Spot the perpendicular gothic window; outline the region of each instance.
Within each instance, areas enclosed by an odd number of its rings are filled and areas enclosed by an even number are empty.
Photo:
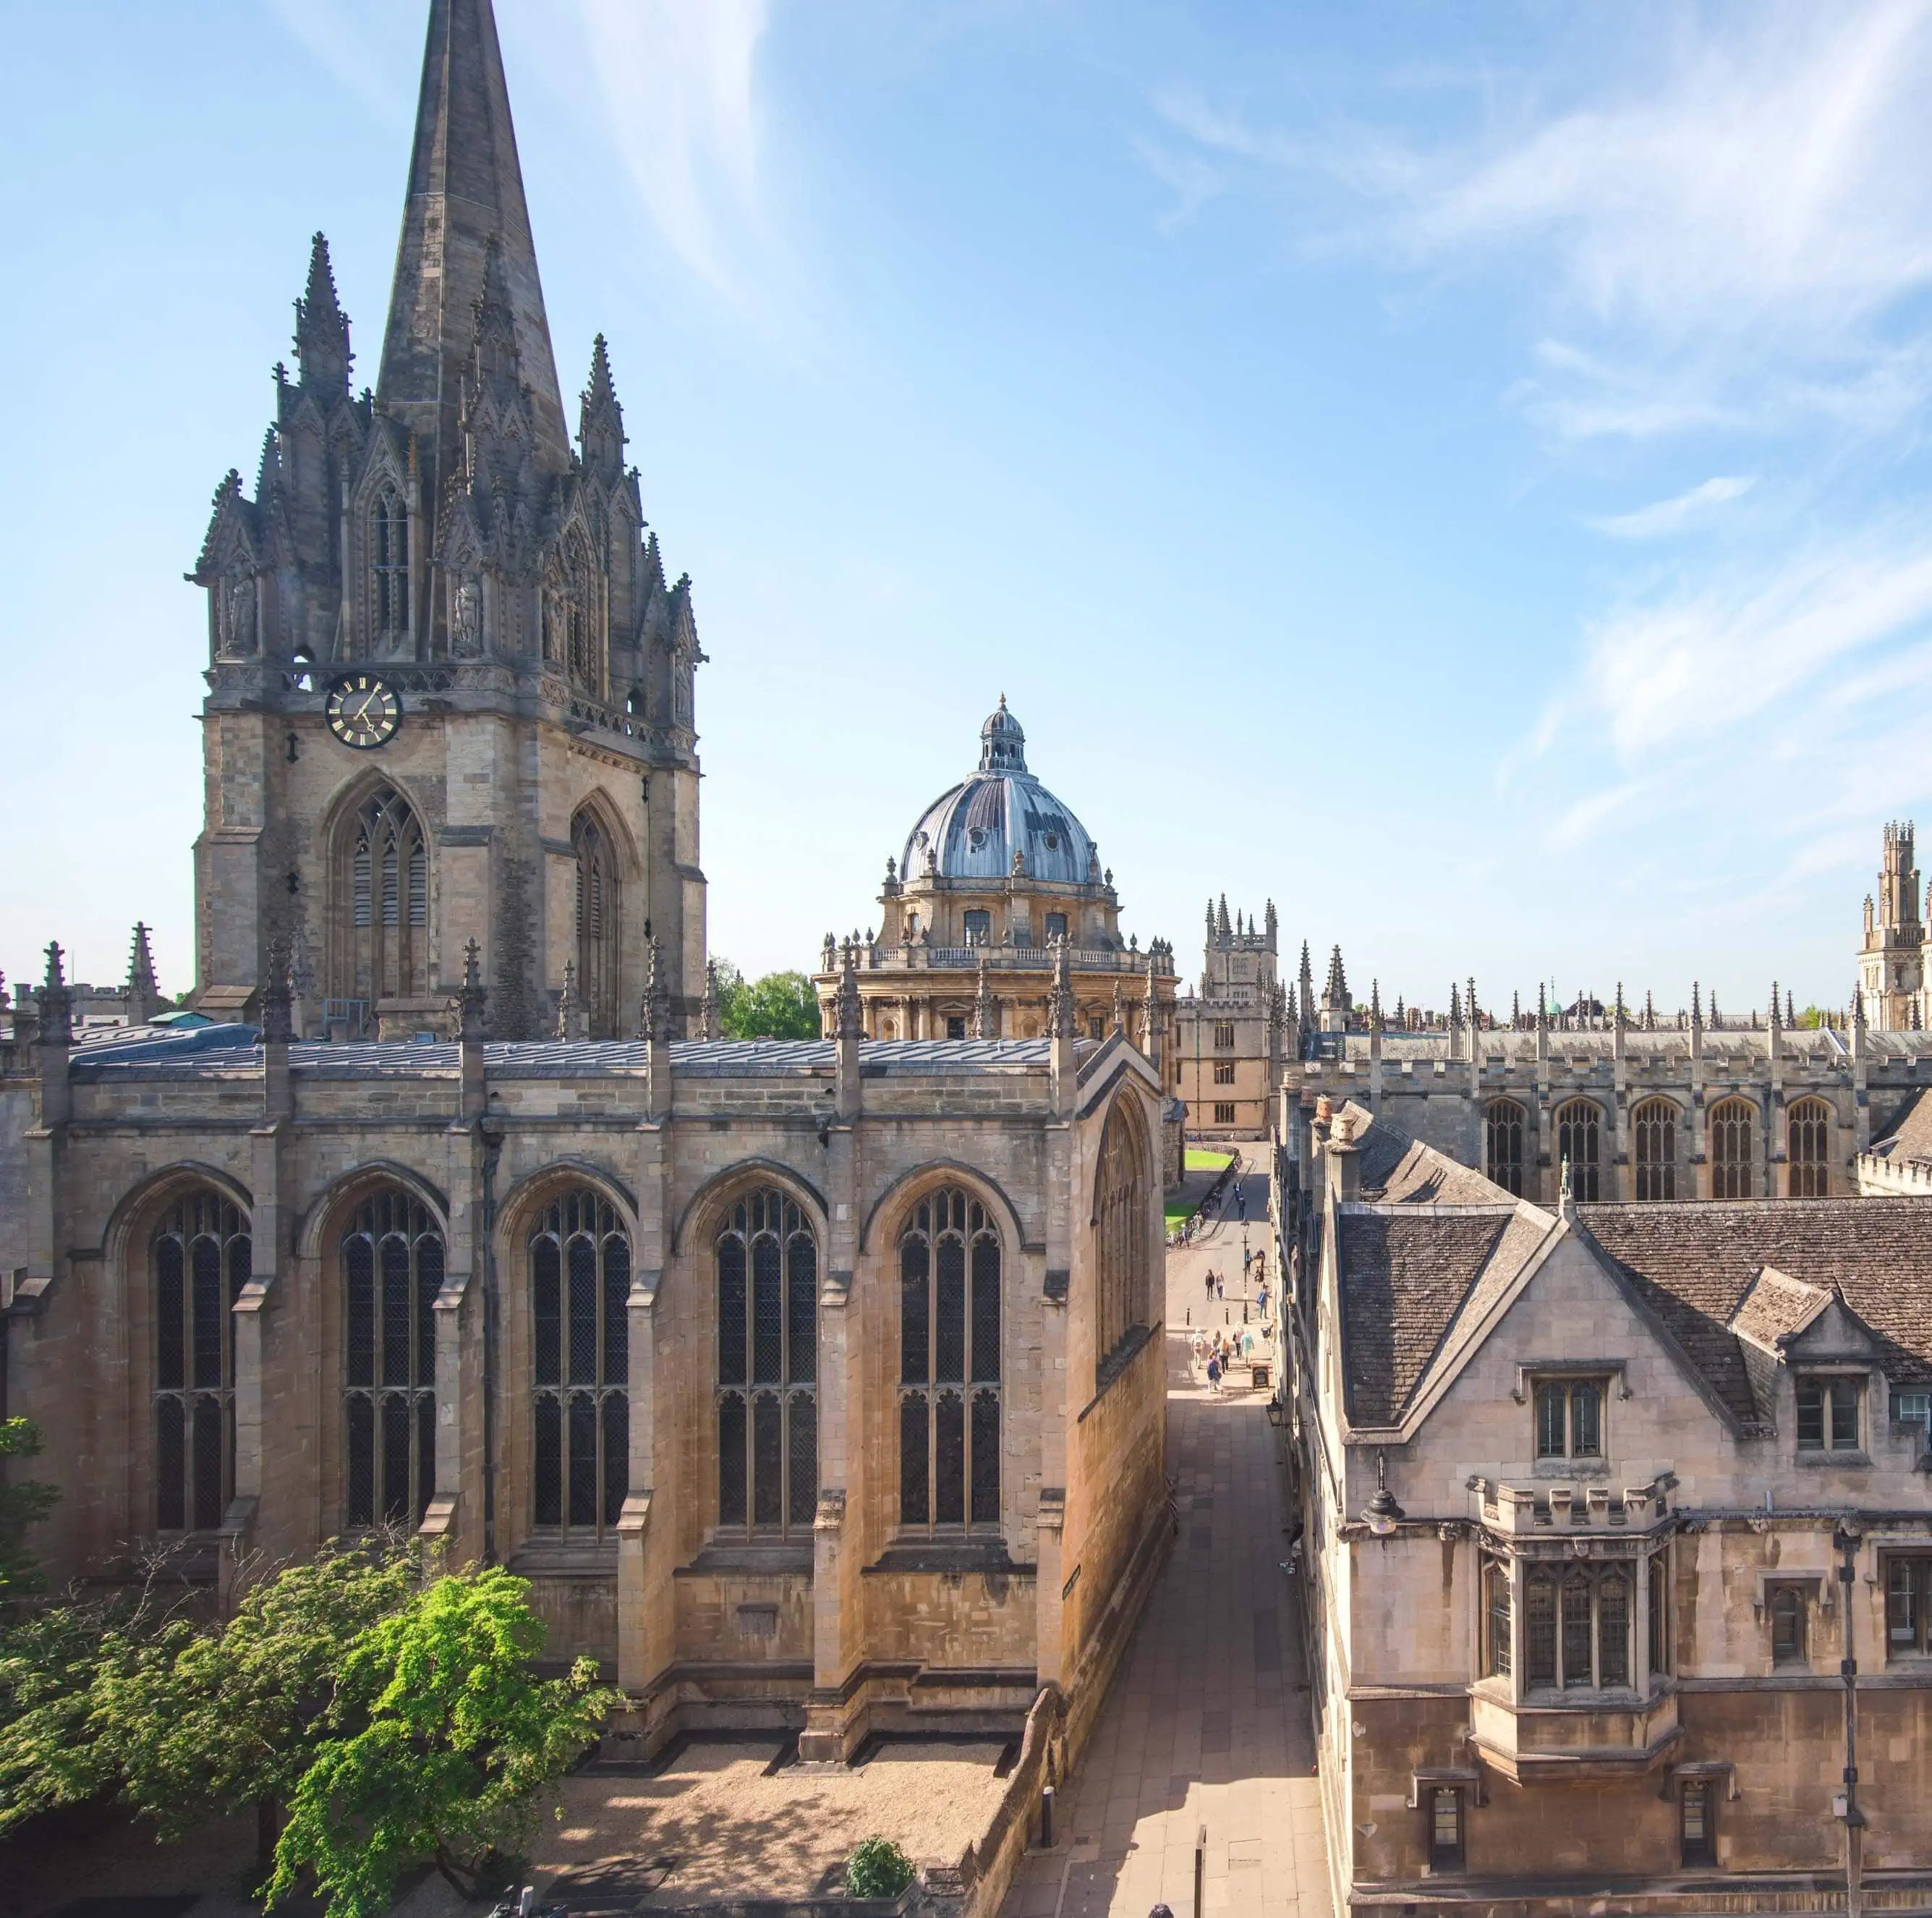
[[[386,485],[377,494],[370,513],[369,540],[371,571],[371,629],[375,638],[392,644],[407,638],[410,629],[410,562],[408,514],[404,501],[393,486]]]
[[[1108,1117],[1102,1139],[1096,1218],[1099,1315],[1096,1346],[1097,1361],[1101,1367],[1132,1331],[1148,1323],[1149,1315],[1148,1253],[1146,1238],[1147,1178],[1138,1139],[1126,1113],[1118,1106]]]
[[[434,1489],[436,1435],[434,1303],[442,1281],[446,1248],[439,1228],[425,1207],[400,1187],[391,1187],[366,1198],[352,1214],[339,1246],[346,1307],[344,1400],[346,1523],[352,1528],[419,1523]]]
[[[590,809],[580,811],[573,820],[571,837],[575,860],[575,917],[578,990],[592,1039],[612,1039],[622,1036],[621,882],[614,846]]]
[[[1796,1101],[1790,1109],[1788,1121],[1789,1195],[1793,1198],[1826,1196],[1829,1190],[1829,1157],[1832,1116],[1832,1108],[1822,1100],[1809,1097]]]
[[[1483,1566],[1483,1592],[1484,1637],[1483,1668],[1485,1676],[1508,1676],[1512,1670],[1512,1598],[1508,1566],[1501,1560],[1487,1559]]]
[[[1511,1100],[1498,1100],[1489,1105],[1484,1114],[1486,1175],[1491,1181],[1516,1197],[1524,1193],[1524,1139],[1526,1117],[1522,1107]]]
[[[1666,1201],[1676,1199],[1676,1107],[1666,1099],[1652,1099],[1640,1104],[1633,1115],[1636,1197],[1639,1201]]]
[[[1753,1148],[1754,1106],[1747,1100],[1733,1098],[1720,1101],[1712,1109],[1708,1127],[1709,1152],[1714,1199],[1740,1199],[1754,1196],[1755,1184]]]
[[[372,1002],[425,995],[428,989],[428,857],[422,827],[410,806],[392,788],[382,785],[369,795],[350,823],[347,836],[344,950],[337,967],[340,996]]]
[[[631,1246],[613,1208],[592,1191],[579,1187],[557,1196],[541,1212],[529,1242],[532,1340],[533,1520],[536,1526],[595,1538],[616,1525],[628,1487],[628,1301],[631,1280]]]
[[[1530,1689],[1626,1688],[1631,1683],[1630,1628],[1634,1612],[1630,1570],[1619,1562],[1606,1567],[1534,1565],[1526,1575],[1524,1589],[1526,1686]]]
[[[1558,1144],[1561,1160],[1568,1166],[1570,1198],[1582,1203],[1597,1201],[1600,1196],[1600,1147],[1601,1116],[1598,1107],[1592,1101],[1576,1099],[1559,1109],[1557,1116]]]
[[[997,1229],[981,1202],[958,1187],[946,1186],[916,1205],[898,1239],[901,1285],[900,1521],[904,1530],[932,1535],[997,1530],[1000,1520],[1002,1346],[1002,1250]]]
[[[235,1373],[231,1308],[250,1274],[251,1243],[248,1224],[235,1205],[213,1192],[197,1191],[178,1201],[158,1224],[151,1241],[155,1328],[153,1412],[155,1448],[155,1523],[162,1533],[210,1529],[219,1524],[233,1486]]]
[[[718,1314],[718,1522],[721,1531],[738,1535],[809,1538],[818,1499],[816,1393],[818,1271],[817,1244],[800,1206],[775,1187],[760,1187],[742,1196],[727,1211],[716,1239]]]

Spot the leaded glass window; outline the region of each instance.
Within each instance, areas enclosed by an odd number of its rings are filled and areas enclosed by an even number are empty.
[[[1557,1115],[1559,1157],[1568,1169],[1570,1198],[1580,1202],[1595,1202],[1600,1196],[1600,1160],[1601,1118],[1598,1107],[1589,1100],[1574,1100],[1560,1109]]]
[[[1525,1685],[1528,1690],[1627,1688],[1631,1685],[1631,1631],[1633,1589],[1629,1570],[1619,1564],[1602,1568],[1579,1566],[1565,1571],[1539,1564],[1530,1569],[1525,1582]]]
[[[1000,1517],[1000,1460],[1002,1361],[1002,1249],[997,1230],[982,1204],[963,1190],[948,1186],[916,1205],[899,1238],[901,1301],[900,1469],[902,1526],[908,1531],[937,1534],[997,1530]]]
[[[1788,1122],[1789,1195],[1794,1198],[1824,1197],[1829,1193],[1829,1160],[1832,1116],[1831,1106],[1822,1100],[1808,1097],[1796,1101],[1790,1109]]]
[[[1137,1135],[1124,1112],[1117,1106],[1107,1120],[1101,1145],[1096,1223],[1098,1318],[1096,1362],[1102,1367],[1132,1330],[1148,1323],[1149,1316],[1147,1177]],[[998,1285],[987,1289],[997,1330]],[[980,1310],[980,1293],[975,1289],[975,1309]]]
[[[1750,1103],[1741,1099],[1726,1099],[1714,1106],[1709,1119],[1709,1151],[1714,1199],[1743,1199],[1756,1196],[1753,1153],[1753,1123],[1754,1109]]]
[[[1524,1141],[1526,1116],[1522,1107],[1513,1100],[1501,1100],[1493,1102],[1485,1112],[1486,1171],[1490,1180],[1516,1196],[1522,1196],[1524,1191]]]
[[[818,1249],[808,1223],[797,1203],[775,1188],[760,1187],[744,1195],[730,1208],[715,1241],[718,1309],[717,1404],[719,1475],[718,1523],[724,1532],[764,1537],[809,1537],[818,1499],[815,1379],[818,1278]]]
[[[587,1188],[577,1187],[556,1196],[540,1214],[529,1241],[533,1391],[533,1520],[536,1527],[595,1538],[616,1525],[628,1488],[628,1304],[632,1264],[629,1241],[611,1205]]]
[[[236,1206],[217,1193],[201,1190],[179,1199],[158,1223],[151,1241],[155,1327],[153,1411],[155,1450],[155,1523],[162,1533],[209,1529],[218,1526],[234,1487],[234,1375],[232,1307],[251,1272],[251,1242],[248,1224]]]
[[[358,1206],[339,1244],[346,1310],[344,1397],[346,1521],[351,1528],[420,1523],[435,1487],[435,1304],[443,1278],[446,1248],[439,1228],[425,1207],[400,1187],[380,1190]]]
[[[1670,1201],[1676,1199],[1676,1108],[1669,1100],[1652,1099],[1637,1106],[1633,1119],[1635,1167],[1635,1197],[1640,1201]]]

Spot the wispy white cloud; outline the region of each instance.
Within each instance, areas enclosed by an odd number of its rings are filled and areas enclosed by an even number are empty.
[[[1226,182],[1222,173],[1196,152],[1174,149],[1172,146],[1142,138],[1135,141],[1136,150],[1144,166],[1157,180],[1170,188],[1175,197],[1172,206],[1156,218],[1156,227],[1164,238],[1171,238],[1193,221],[1204,205],[1223,190]]]
[[[1586,522],[1594,529],[1616,539],[1648,539],[1676,533],[1708,517],[1712,510],[1742,496],[1755,485],[1755,475],[1714,477],[1671,497],[1627,513],[1590,518]]]
[[[382,120],[404,121],[413,107],[416,75],[421,56],[422,23],[414,11],[398,8],[392,0],[267,0],[271,11],[290,35],[331,76]]]

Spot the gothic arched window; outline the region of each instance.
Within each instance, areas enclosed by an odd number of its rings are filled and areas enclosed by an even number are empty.
[[[179,1199],[158,1224],[150,1243],[155,1323],[153,1412],[155,1439],[156,1526],[163,1532],[210,1529],[219,1525],[233,1487],[234,1442],[232,1305],[250,1276],[252,1250],[248,1225],[236,1205],[217,1193],[200,1190]]]
[[[567,545],[565,561],[566,586],[565,656],[570,677],[580,686],[601,697],[602,674],[594,611],[596,599],[594,564],[588,545],[580,530],[572,533]]]
[[[1822,1197],[1828,1195],[1830,1145],[1833,1115],[1830,1106],[1822,1100],[1808,1097],[1796,1101],[1790,1109],[1788,1122],[1789,1195],[1792,1197]]]
[[[394,486],[385,485],[377,494],[369,517],[369,546],[371,572],[370,623],[372,637],[377,641],[394,644],[407,638],[410,629],[410,563],[408,515],[404,503]]]
[[[1655,1098],[1640,1103],[1633,1115],[1635,1169],[1635,1197],[1640,1201],[1675,1200],[1677,1109],[1669,1100]]]
[[[1708,1128],[1713,1199],[1742,1199],[1754,1196],[1753,1129],[1754,1108],[1748,1100],[1736,1098],[1724,1100],[1712,1108]]]
[[[422,828],[410,805],[392,788],[384,785],[371,794],[352,821],[347,837],[346,951],[338,967],[340,996],[368,1001],[422,995],[428,991],[428,858]]]
[[[586,808],[573,819],[571,837],[575,863],[576,976],[580,1002],[587,1018],[590,1037],[610,1040],[621,1036],[620,881],[614,848],[590,810]]]
[[[1512,1100],[1500,1100],[1492,1102],[1484,1111],[1486,1172],[1490,1181],[1517,1197],[1524,1195],[1524,1142],[1526,1115],[1522,1107]]]
[[[901,1234],[900,1520],[905,1529],[932,1532],[994,1529],[999,1525],[1002,1296],[1000,1241],[985,1207],[966,1192],[949,1186],[932,1193],[916,1205]]]
[[[760,1187],[742,1196],[730,1208],[716,1237],[719,1523],[721,1529],[770,1537],[810,1536],[818,1490],[815,1381],[818,1320],[818,1251],[808,1223],[798,1205],[774,1187]]]
[[[1562,1160],[1568,1166],[1570,1197],[1579,1202],[1598,1201],[1600,1191],[1600,1116],[1599,1109],[1591,1101],[1576,1099],[1559,1109],[1557,1116],[1558,1143]]]
[[[533,1388],[533,1519],[536,1526],[596,1535],[615,1526],[628,1490],[628,1307],[632,1268],[630,1244],[611,1205],[580,1187],[562,1194],[543,1209],[529,1239]]]
[[[1096,1219],[1097,1362],[1102,1367],[1132,1329],[1148,1323],[1148,1305],[1146,1181],[1142,1152],[1131,1121],[1118,1105],[1106,1124],[1100,1151]]]
[[[366,1199],[354,1211],[339,1244],[346,1313],[344,1378],[346,1523],[352,1528],[420,1522],[434,1489],[435,1477],[435,1304],[442,1280],[446,1253],[441,1233],[428,1209],[400,1187],[389,1187]]]

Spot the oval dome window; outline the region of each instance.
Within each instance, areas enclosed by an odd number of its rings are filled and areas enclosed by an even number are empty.
[[[978,827],[970,828],[968,835],[970,846],[975,850],[980,848],[984,844],[986,836],[984,830]]]
[[[1048,850],[1058,850],[1059,842],[1058,836],[1052,832],[1046,835],[1045,842]]]

